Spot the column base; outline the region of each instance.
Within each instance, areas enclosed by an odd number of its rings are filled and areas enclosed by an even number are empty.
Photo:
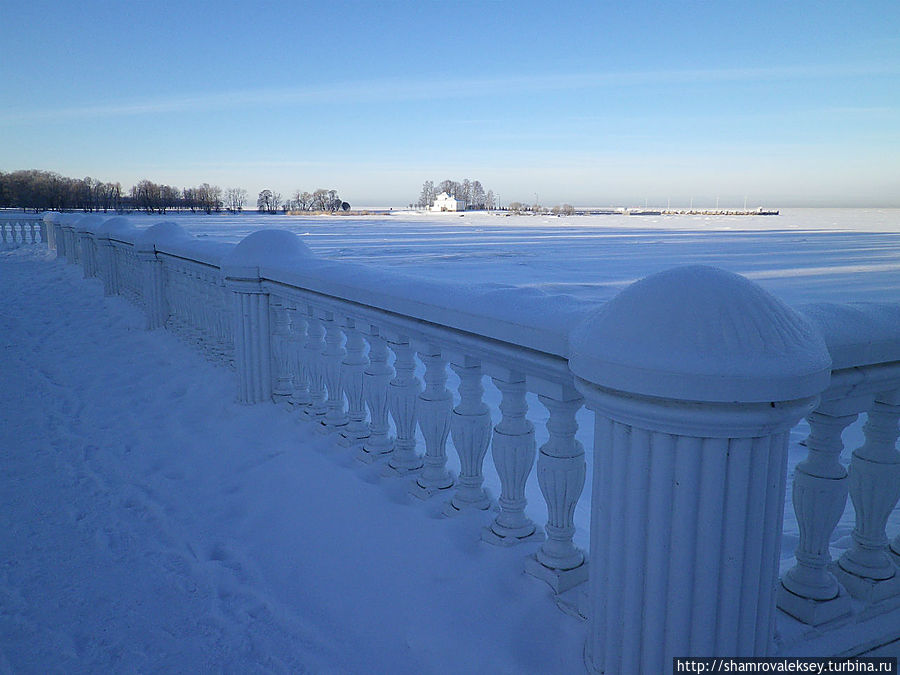
[[[777,608],[805,624],[815,626],[829,622],[851,613],[850,595],[844,589],[839,586],[839,594],[834,598],[827,600],[814,600],[797,595],[786,589],[780,581],[776,593],[776,602]]]
[[[846,571],[837,564],[833,564],[828,567],[836,578],[847,590],[853,598],[869,603],[875,603],[896,596],[900,596],[900,574],[895,573],[890,579],[876,580],[857,576]]]
[[[454,516],[459,514],[464,511],[486,511],[490,509],[493,503],[491,499],[483,491],[481,499],[470,502],[466,502],[456,499],[456,495],[445,503],[443,510],[444,515],[449,516]]]
[[[524,571],[529,574],[545,582],[558,594],[565,592],[588,580],[588,565],[586,561],[574,568],[567,570],[561,570],[547,567],[540,562],[535,554],[527,557],[525,561]]]
[[[408,492],[413,496],[425,501],[437,494],[454,486],[454,480],[452,475],[448,476],[449,483],[432,486],[425,486],[420,483],[421,475],[417,479],[411,482],[408,488]]]
[[[358,451],[356,455],[356,459],[366,464],[371,464],[390,456],[392,451],[392,447],[382,451],[370,449],[364,444]]]
[[[532,532],[518,536],[513,534],[505,535],[497,533],[491,525],[482,529],[481,537],[484,542],[500,546],[513,546],[522,543],[531,541],[540,542],[544,541],[545,536],[542,528],[536,526]]]

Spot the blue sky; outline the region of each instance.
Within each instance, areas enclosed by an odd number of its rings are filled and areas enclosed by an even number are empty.
[[[144,177],[180,186],[205,182],[246,188],[253,196],[266,186],[288,195],[298,188],[334,187],[354,205],[400,205],[416,200],[423,180],[478,178],[504,201],[587,204],[681,204],[764,205],[900,205],[900,2],[856,2],[389,2],[55,2],[0,0],[0,170],[39,168],[131,184]]]

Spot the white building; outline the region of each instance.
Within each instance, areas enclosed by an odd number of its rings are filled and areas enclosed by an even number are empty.
[[[465,202],[455,198],[444,191],[435,198],[433,206],[431,207],[431,211],[435,212],[456,211],[465,211]]]

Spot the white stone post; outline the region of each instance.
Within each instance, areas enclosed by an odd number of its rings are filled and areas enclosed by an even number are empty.
[[[145,239],[135,244],[135,254],[141,271],[143,294],[143,304],[146,316],[146,326],[148,330],[163,328],[168,317],[168,310],[164,285],[163,264],[157,257],[154,245],[151,241]]]
[[[453,443],[459,457],[460,469],[456,491],[444,512],[449,514],[466,509],[484,510],[490,507],[491,501],[484,488],[483,461],[491,441],[491,418],[489,408],[483,401],[482,370],[480,361],[465,358],[461,364],[450,364],[460,379],[459,391],[460,401],[452,413],[450,426]]]
[[[269,314],[269,293],[260,275],[260,267],[270,265],[302,265],[305,258],[311,255],[309,250],[296,235],[285,230],[272,230],[268,229],[255,232],[247,236],[222,258],[221,266],[226,286],[233,294],[233,317],[235,352],[235,367],[238,378],[238,400],[243,403],[256,403],[270,400],[272,393],[272,385]]]
[[[589,599],[591,621],[585,653],[588,670],[609,674],[669,672],[674,656],[765,656],[771,652],[783,511],[789,429],[813,408],[829,381],[831,360],[822,338],[804,318],[743,277],[714,268],[691,266],[660,273],[633,284],[585,320],[570,336],[570,369],[595,418]]]
[[[419,395],[418,408],[418,423],[425,442],[425,453],[423,457],[423,468],[410,487],[410,493],[422,499],[426,499],[437,492],[451,487],[455,481],[447,468],[446,442],[450,432],[450,419],[453,406],[453,395],[446,386],[447,376],[447,359],[442,356],[440,349],[433,345],[429,345],[424,350],[417,353],[425,366],[425,387]]]
[[[290,315],[282,298],[270,296],[270,307],[272,312],[271,352],[273,357],[274,375],[272,397],[274,403],[286,405],[293,391],[292,374],[292,355],[290,349],[291,332]]]
[[[868,420],[864,426],[865,444],[853,452],[849,474],[849,491],[856,514],[856,523],[852,533],[853,545],[839,558],[836,572],[839,580],[854,597],[870,602],[875,602],[900,594],[900,575],[889,554],[889,544],[885,530],[887,519],[900,498],[900,453],[896,448],[900,415],[900,391],[878,396],[868,412]]]
[[[559,594],[589,579],[584,551],[574,546],[573,539],[575,532],[574,517],[575,509],[584,487],[586,468],[583,446],[575,437],[578,427],[575,417],[583,402],[582,397],[570,387],[564,387],[558,396],[539,395],[539,399],[549,412],[547,426],[549,439],[540,449],[537,462],[537,473],[540,487],[547,506],[548,520],[545,529],[547,538],[535,555],[526,559],[526,571],[545,581]]]
[[[342,442],[348,446],[358,446],[369,436],[369,428],[366,419],[366,408],[364,390],[365,369],[368,364],[368,358],[365,352],[366,344],[353,319],[347,318],[344,327],[344,333],[346,337],[346,353],[341,364],[341,384],[347,400],[347,424],[341,432]]]
[[[844,429],[855,421],[859,415],[837,408],[829,401],[807,417],[811,432],[806,441],[809,456],[795,467],[792,498],[800,535],[795,554],[796,564],[782,577],[777,599],[778,607],[803,622],[812,625],[824,623],[850,612],[850,599],[829,570],[831,559],[829,548],[830,538],[845,509],[848,494],[847,471],[839,461],[843,445],[841,435]]]
[[[396,357],[394,365],[396,375],[389,385],[389,407],[396,429],[396,437],[393,451],[389,461],[389,467],[398,473],[404,474],[419,470],[423,464],[422,457],[416,453],[416,429],[418,396],[421,390],[420,380],[415,376],[415,361],[412,349],[407,338],[402,336],[390,342],[390,346]]]
[[[491,378],[502,394],[500,406],[501,420],[494,428],[492,440],[492,458],[501,483],[501,491],[498,501],[500,512],[489,527],[482,530],[482,539],[489,543],[508,546],[535,539],[543,539],[543,533],[524,512],[526,504],[525,487],[535,461],[536,449],[533,424],[527,419],[526,385],[524,376],[510,372],[508,379]]]
[[[390,435],[388,390],[395,373],[391,365],[387,362],[389,354],[386,341],[380,334],[378,326],[371,326],[367,340],[370,346],[369,353],[369,362],[364,372],[364,393],[369,415],[369,434],[358,457],[364,461],[371,461],[392,452],[394,447],[394,438]]]
[[[104,287],[104,296],[110,296],[115,295],[114,276],[115,264],[113,247],[110,241],[109,232],[101,232],[96,235],[97,255],[98,259],[99,275]]]
[[[343,345],[343,334],[339,323],[331,311],[323,313],[326,347],[322,353],[324,368],[324,375],[327,391],[326,412],[323,424],[328,430],[339,430],[348,423],[348,416],[345,408],[341,377],[342,362],[347,353]]]
[[[326,388],[324,374],[324,358],[322,354],[325,348],[325,328],[322,321],[316,316],[315,310],[311,309],[308,319],[307,339],[304,348],[306,368],[308,376],[310,397],[310,405],[304,411],[309,417],[321,422],[324,418],[327,409],[326,400]]]
[[[306,366],[304,347],[307,333],[308,324],[307,317],[293,305],[289,305],[288,308],[291,319],[292,330],[290,336],[290,351],[292,362],[292,371],[293,385],[290,401],[293,406],[303,408],[308,407],[311,403],[309,388],[308,374]]]

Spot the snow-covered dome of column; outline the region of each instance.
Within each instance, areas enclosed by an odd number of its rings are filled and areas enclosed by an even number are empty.
[[[794,400],[818,394],[827,386],[832,361],[822,336],[805,318],[750,280],[728,271],[705,266],[685,266],[661,272],[634,283],[586,319],[570,336],[570,368],[578,377],[603,387],[640,395],[706,402],[757,402]]]

